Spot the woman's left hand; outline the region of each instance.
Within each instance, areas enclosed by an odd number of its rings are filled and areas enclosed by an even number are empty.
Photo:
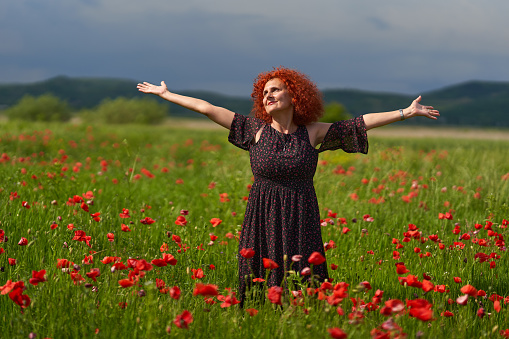
[[[407,114],[411,117],[416,116],[424,116],[431,119],[435,119],[435,121],[439,115],[440,117],[439,111],[433,108],[433,106],[426,106],[422,105],[418,102],[423,98],[420,96],[414,100],[410,106],[406,109],[409,114]]]

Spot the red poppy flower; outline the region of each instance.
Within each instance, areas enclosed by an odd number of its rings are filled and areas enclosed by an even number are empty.
[[[261,278],[255,278],[254,277],[253,282],[265,282],[265,279]]]
[[[246,309],[246,311],[250,316],[254,316],[258,314],[258,310],[253,308],[248,308],[250,309]]]
[[[275,269],[279,267],[279,265],[277,263],[272,260],[267,258],[263,258],[263,265],[265,269]]]
[[[158,267],[163,267],[167,266],[167,262],[165,260],[161,259],[154,259],[150,262],[154,265]]]
[[[91,272],[86,273],[86,276],[91,279],[95,282],[97,281],[96,277],[100,276],[100,269],[98,268],[93,268],[89,271]]]
[[[31,301],[30,297],[27,295],[23,295],[24,286],[16,288],[14,288],[9,294],[9,296],[11,300],[22,308],[26,308],[30,305]]]
[[[400,265],[396,265],[397,269],[397,274],[401,275],[407,273],[411,271],[409,270],[408,270],[404,264],[398,264]]]
[[[86,280],[77,272],[79,271],[73,271],[70,273],[71,279],[72,279],[74,284],[77,285],[81,284],[81,283]]]
[[[432,318],[433,314],[431,309],[429,308],[424,307],[420,308],[411,308],[409,314],[409,315],[418,319],[422,321],[428,321],[432,320]]]
[[[465,294],[469,294],[468,295],[473,297],[477,297],[477,289],[471,285],[467,284],[468,285],[463,286],[460,291]]]
[[[145,217],[144,219],[140,220],[141,223],[147,225],[149,225],[155,223],[155,219],[154,221],[153,219],[149,217]]]
[[[211,223],[213,227],[215,227],[222,223],[222,220],[218,218],[213,218],[210,220],[210,224]]]
[[[38,285],[38,283],[45,282],[46,280],[45,278],[46,270],[42,269],[44,270],[42,270],[38,272],[36,271],[32,271],[32,277],[29,281],[30,284],[34,285]]]
[[[422,283],[422,290],[426,293],[432,290],[434,290],[434,285],[431,281],[427,280],[423,280]]]
[[[494,309],[498,314],[501,310],[500,300],[499,302],[499,300],[495,300],[494,303]]]
[[[453,313],[449,311],[444,311],[446,312],[442,312],[441,315],[441,316],[446,317],[453,317],[454,315]]]
[[[180,236],[173,234],[172,236],[172,240],[176,242],[177,243],[181,243],[181,239]]]
[[[163,253],[163,257],[162,259],[168,264],[173,266],[177,264],[177,259],[172,255],[168,253]]]
[[[216,285],[210,284],[205,284],[197,283],[195,286],[193,293],[193,296],[200,295],[210,297],[219,295],[218,294],[218,288]]]
[[[54,223],[53,222],[50,226],[51,229],[53,230],[57,228],[58,226],[58,224]]]
[[[182,314],[178,315],[177,316],[173,322],[177,327],[185,329],[188,329],[189,324],[193,322],[193,318],[191,313],[189,311],[185,310],[184,310]]]
[[[90,214],[94,221],[99,222],[101,220],[100,215],[102,213],[97,212],[97,213]]]
[[[155,175],[148,170],[144,168],[143,168],[140,170],[146,177],[151,179],[155,177]]]
[[[25,201],[23,201],[22,204],[22,206],[26,208],[26,209],[30,209],[30,205]]]
[[[343,339],[347,338],[347,334],[341,329],[336,327],[334,328],[330,328],[326,331],[328,331],[331,338],[338,339]]]
[[[124,288],[130,287],[134,285],[134,281],[130,279],[123,279],[118,281],[119,285]]]
[[[28,240],[26,238],[22,237],[21,236],[20,242],[19,240],[18,245],[22,246],[26,246],[28,244]]]
[[[131,229],[129,228],[130,227],[124,224],[121,224],[121,231],[126,232],[131,232]]]
[[[143,259],[139,259],[141,260],[137,260],[136,267],[137,270],[142,271],[149,271],[153,269],[152,265],[145,260]]]
[[[180,288],[177,286],[173,286],[175,287],[170,288],[169,293],[170,297],[176,300],[178,300],[180,298],[181,292]]]
[[[231,306],[240,303],[240,301],[236,299],[234,292],[232,295],[224,296],[220,295],[216,298],[219,300],[224,302],[219,306],[222,308],[230,307]]]
[[[82,207],[80,208],[86,212],[89,212],[89,206],[84,202],[82,202],[80,207]]]
[[[187,223],[188,222],[184,216],[178,216],[176,221],[175,222],[176,225],[185,226]]]
[[[8,262],[10,266],[15,266],[17,262],[16,259],[12,258],[8,258]]]
[[[255,251],[253,249],[249,248],[249,249],[244,248],[240,250],[240,252],[241,256],[247,259],[251,258],[255,255]]]
[[[203,270],[200,268],[196,269],[191,269],[191,270],[193,273],[192,277],[191,277],[193,280],[198,279],[203,279],[201,278],[205,277]]]
[[[108,233],[107,235],[108,241],[112,242],[114,241],[114,237],[115,237],[113,233]]]
[[[130,218],[129,211],[128,209],[123,208],[122,211],[123,212],[119,214],[119,217],[122,218]]]
[[[321,253],[317,252],[313,252],[308,259],[308,262],[311,264],[316,265],[320,265],[325,262],[325,258]]]
[[[362,285],[364,287],[365,291],[368,291],[372,289],[372,287],[368,281],[364,281],[359,284]]]
[[[282,291],[283,291],[281,287],[277,286],[273,286],[268,289],[268,298],[271,303],[281,305],[281,299]]]
[[[461,283],[462,281],[463,280],[459,277],[454,277],[454,282],[457,283]]]

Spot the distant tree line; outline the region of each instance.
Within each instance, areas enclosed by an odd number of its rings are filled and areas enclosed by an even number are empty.
[[[37,121],[42,122],[65,122],[70,120],[73,116],[77,116],[83,121],[108,124],[157,124],[162,122],[168,115],[168,105],[157,101],[149,97],[127,99],[129,98],[119,97],[115,99],[104,99],[97,107],[90,109],[82,109],[74,115],[68,102],[57,97],[49,93],[35,97],[30,95],[26,95],[16,104],[3,111],[3,113],[10,120]],[[324,115],[320,121],[325,122],[334,122],[351,118],[352,116],[343,105],[337,102],[333,102],[325,106]]]
[[[37,97],[26,95],[16,104],[1,112],[11,120],[37,121],[44,122],[65,122],[70,120],[74,115],[84,121],[109,124],[157,124],[162,122],[168,115],[168,105],[157,101],[149,97],[128,99],[121,97],[114,99],[104,99],[97,107],[90,109],[83,109],[74,114],[72,113],[72,109],[66,101],[48,93]]]

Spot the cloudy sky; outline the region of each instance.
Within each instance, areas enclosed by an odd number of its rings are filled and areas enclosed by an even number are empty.
[[[509,81],[509,0],[280,0],[142,0],[0,0],[0,83],[31,83],[59,75],[75,77],[112,77],[154,82],[164,80],[172,90],[196,89],[209,90],[232,95],[249,96],[253,80],[259,72],[281,65],[297,69],[307,74],[322,88],[353,88],[416,94],[473,79],[501,81]]]

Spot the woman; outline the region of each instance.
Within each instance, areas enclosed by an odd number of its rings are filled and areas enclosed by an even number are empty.
[[[239,297],[244,302],[246,289],[254,278],[265,278],[264,258],[271,259],[279,267],[271,269],[268,279],[268,286],[280,286],[283,280],[285,272],[290,266],[292,256],[301,256],[302,260],[293,263],[292,269],[300,272],[309,265],[308,259],[314,251],[325,255],[321,235],[319,210],[313,183],[319,152],[340,149],[350,153],[355,152],[367,153],[368,149],[366,130],[420,115],[436,120],[440,113],[432,107],[420,105],[420,96],[407,108],[390,112],[366,114],[353,119],[337,122],[333,124],[317,122],[323,113],[321,94],[314,83],[300,72],[285,68],[277,68],[272,71],[260,74],[255,81],[252,96],[254,117],[247,117],[201,100],[169,92],[164,82],[157,86],[145,82],[137,86],[141,92],[155,94],[171,102],[205,115],[213,121],[230,130],[228,140],[236,146],[249,151],[252,171],[255,179],[250,192],[240,238],[239,251]],[[328,279],[326,262],[313,267],[313,272],[322,280]],[[253,249],[255,254],[252,258],[242,249]]]

